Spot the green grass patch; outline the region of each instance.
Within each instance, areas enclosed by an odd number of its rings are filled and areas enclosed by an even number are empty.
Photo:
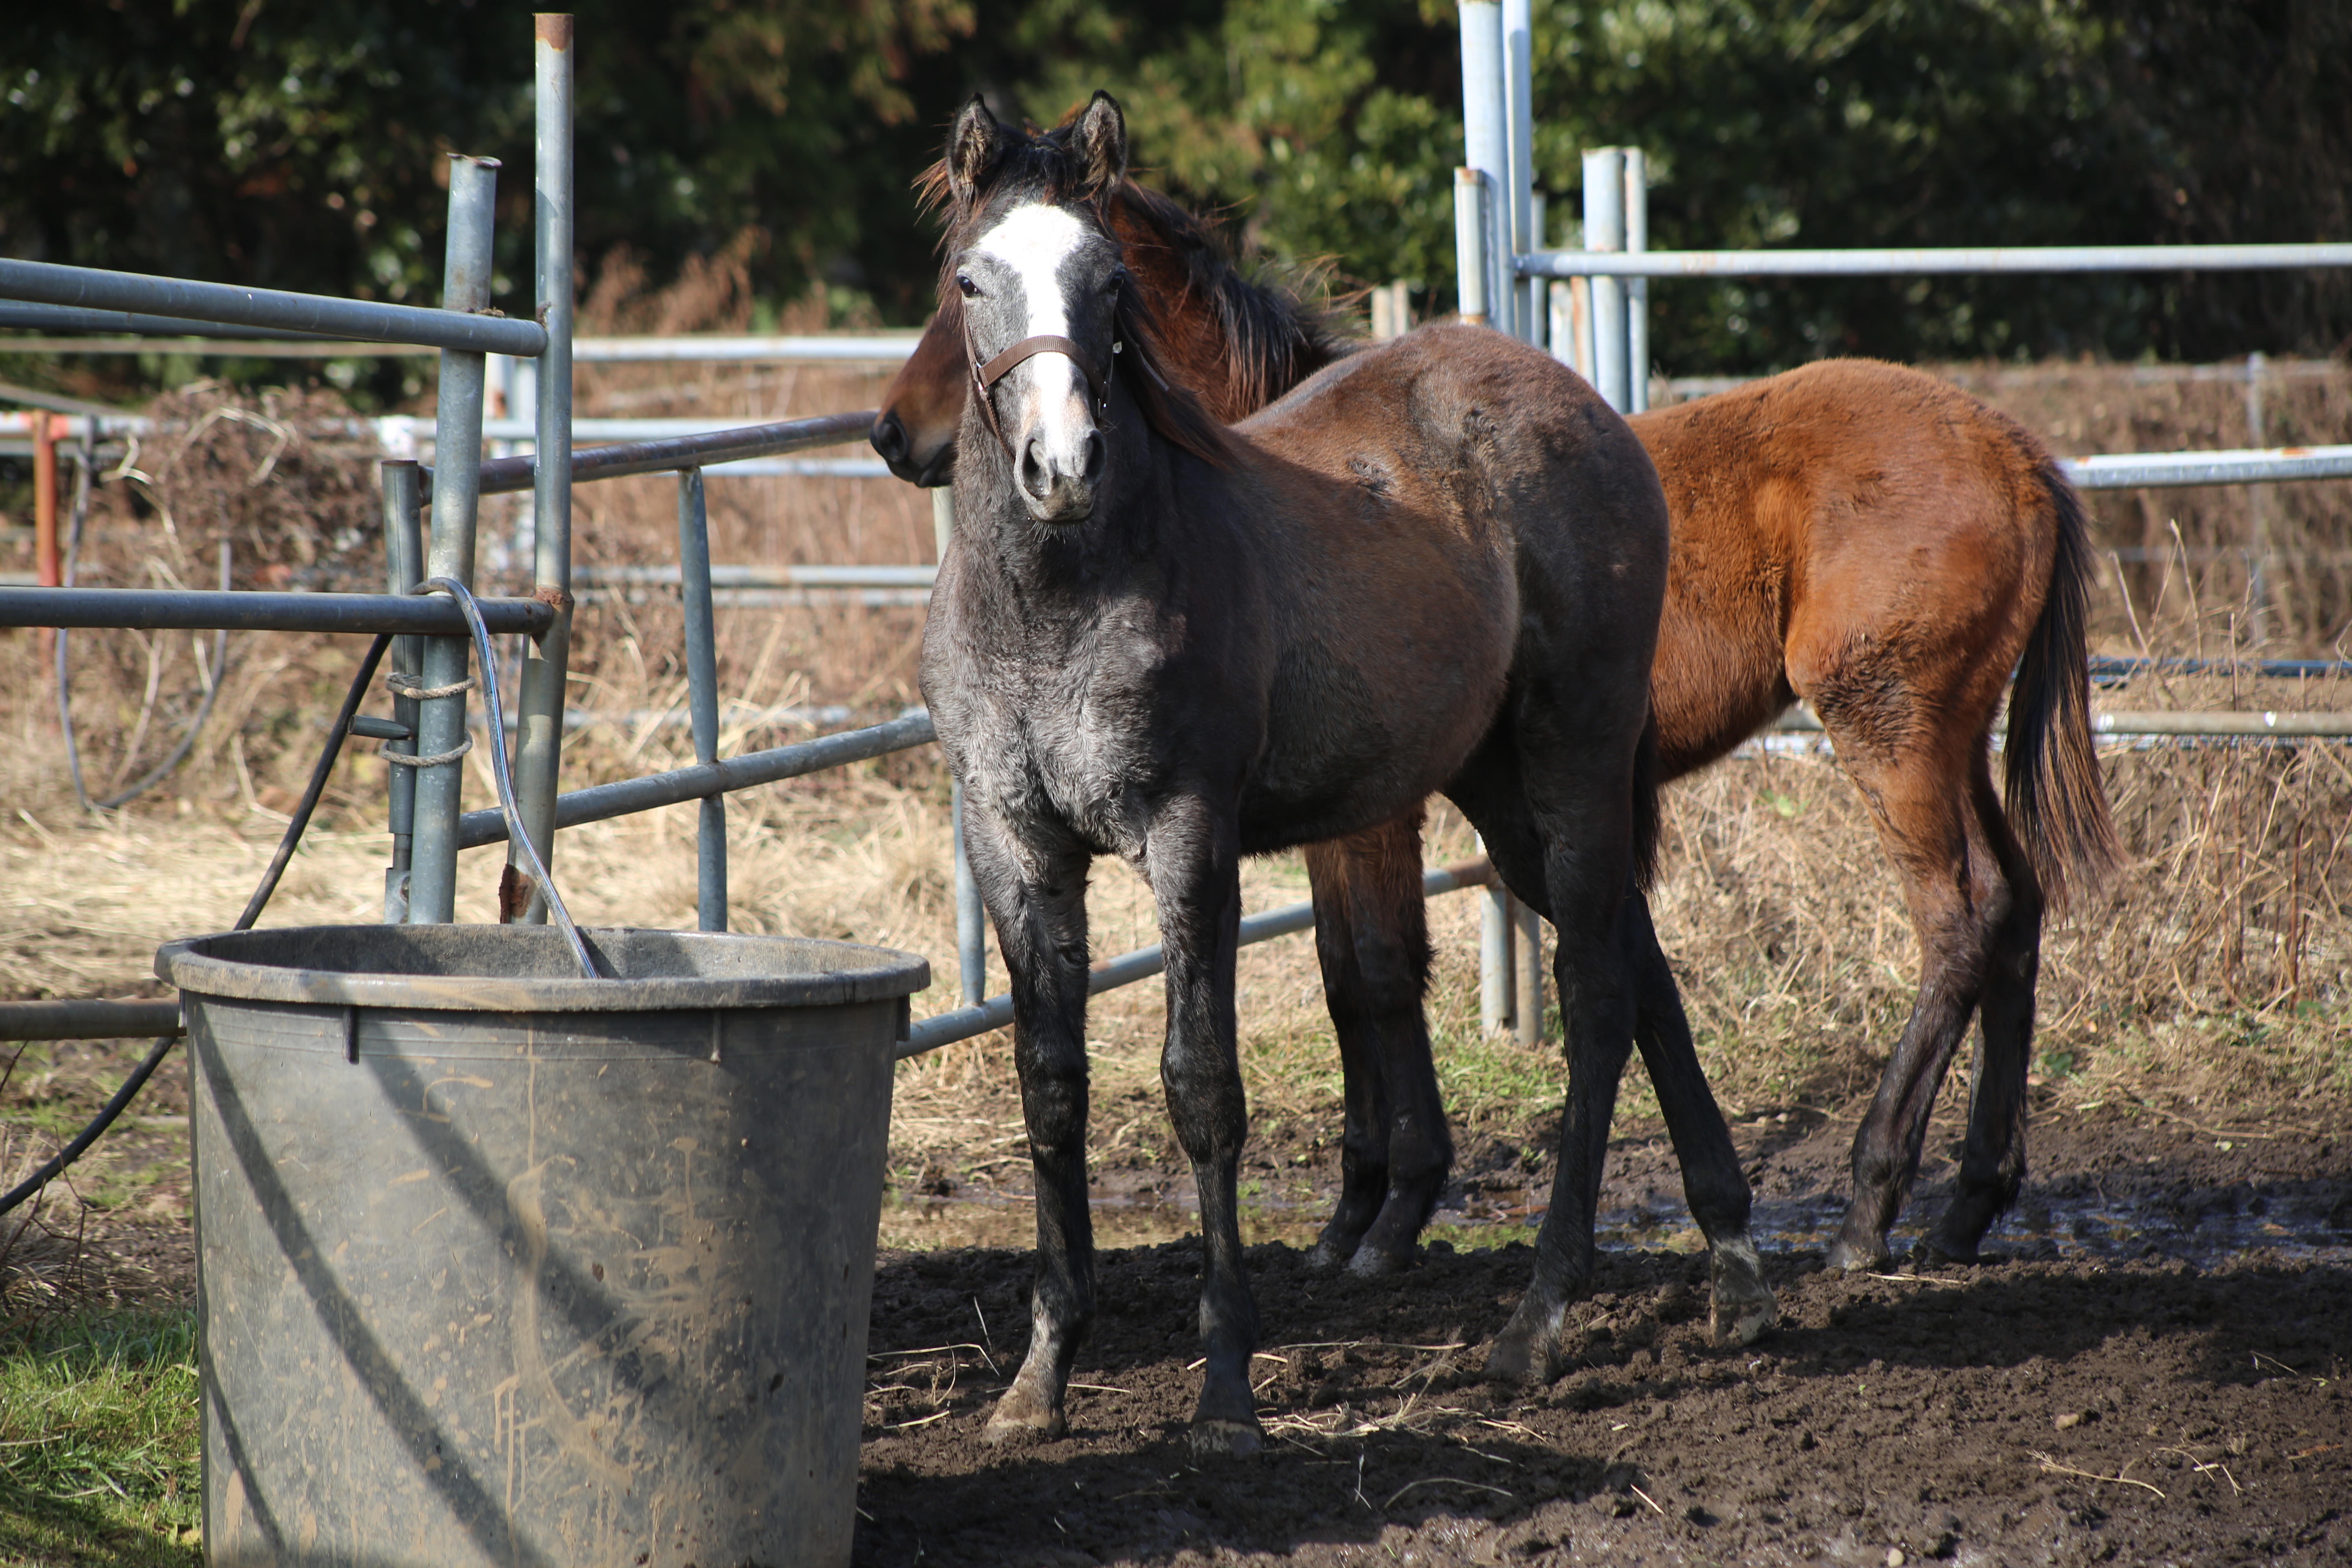
[[[194,1314],[139,1312],[52,1322],[0,1339],[0,1562],[37,1568],[53,1565],[180,1568],[200,1562],[199,1403]]]

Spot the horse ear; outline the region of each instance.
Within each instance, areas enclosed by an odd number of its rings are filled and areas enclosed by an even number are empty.
[[[968,205],[1001,156],[1003,141],[1001,126],[977,92],[957,115],[949,133],[945,162],[950,192],[958,205]]]
[[[1087,194],[1099,197],[1110,195],[1125,176],[1128,162],[1128,139],[1123,112],[1118,101],[1106,91],[1097,90],[1076,121],[1071,137],[1070,153],[1081,173]]]

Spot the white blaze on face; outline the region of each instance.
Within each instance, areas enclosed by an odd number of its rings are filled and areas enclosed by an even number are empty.
[[[1059,273],[1062,264],[1079,248],[1087,233],[1078,220],[1062,208],[1038,204],[1017,208],[982,236],[974,248],[995,258],[1017,276],[1027,322],[1014,341],[1043,335],[1072,336],[1067,304]],[[1009,409],[1008,431],[1029,428],[1058,467],[1073,469],[1094,426],[1082,375],[1066,354],[1045,352],[1023,363],[1024,394],[1019,406]]]

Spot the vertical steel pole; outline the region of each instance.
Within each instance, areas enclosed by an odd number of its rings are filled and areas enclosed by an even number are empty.
[[[2252,642],[2258,648],[2268,643],[2270,631],[2268,571],[2270,546],[2266,501],[2267,487],[2258,484],[2247,487],[2251,516],[2249,569],[2250,631]],[[2262,448],[2267,440],[2263,382],[2266,368],[2266,356],[2259,351],[2247,355],[2245,402],[2250,447]]]
[[[1517,335],[1511,303],[1508,136],[1505,83],[1507,68],[1501,7],[1496,0],[1462,0],[1459,6],[1466,164],[1475,172],[1484,189],[1482,296],[1487,323]],[[1457,182],[1456,197],[1458,250],[1463,194]]]
[[[1514,923],[1511,912],[1516,901],[1497,879],[1487,886],[1481,896],[1480,963],[1482,1030],[1493,1036],[1513,1028],[1513,1004],[1515,1000]]]
[[[1457,312],[1462,322],[1475,325],[1492,325],[1487,288],[1489,225],[1486,211],[1488,201],[1485,180],[1476,169],[1459,166],[1454,172],[1454,208],[1457,257]]]
[[[1550,328],[1552,290],[1558,286],[1552,279],[1531,278],[1524,280],[1529,321],[1529,342],[1538,348],[1549,348],[1555,340]],[[1536,250],[1547,249],[1547,199],[1542,192],[1530,194],[1529,207],[1529,249]]]
[[[61,586],[62,574],[58,522],[58,468],[55,442],[66,428],[65,417],[37,410],[30,415],[35,497],[35,548],[37,585]],[[57,631],[41,627],[37,637],[41,658],[45,663],[53,658]]]
[[[447,692],[423,700],[418,754],[448,759],[419,768],[408,917],[411,923],[443,923],[454,919],[458,819],[464,774],[461,752],[467,742],[465,684],[468,679],[470,640],[461,636],[425,638],[423,661],[425,689]],[[484,353],[446,350],[441,353],[436,420],[436,467],[427,575],[451,577],[471,587],[474,580],[486,369]],[[470,313],[489,307],[497,161],[452,153],[443,308]],[[503,745],[503,737],[492,735],[488,743]]]
[[[1590,279],[1594,353],[1592,384],[1611,406],[1622,414],[1630,405],[1624,280],[1612,277],[1595,277]],[[1625,239],[1625,161],[1622,148],[1604,148],[1584,152],[1582,159],[1585,248],[1595,251],[1622,251]]]
[[[951,780],[951,810],[954,891],[960,980],[964,1005],[979,1005],[986,997],[986,913],[966,849],[964,798],[961,784]],[[953,534],[952,491],[943,487],[931,490],[938,563],[944,564]]]
[[[408,594],[422,581],[424,562],[421,522],[421,472],[415,458],[384,460],[381,468],[388,593]],[[388,763],[389,829],[393,839],[392,861],[385,877],[384,923],[404,923],[407,919],[415,810],[416,768]],[[398,693],[401,688],[422,685],[423,637],[404,636],[394,638],[391,652],[391,684],[394,687],[394,717],[409,731],[409,739],[386,743],[387,754],[418,755],[419,700]]]
[[[707,507],[702,471],[698,467],[678,472],[678,522],[690,720],[697,762],[706,765],[717,762],[719,724],[715,639]],[[723,796],[712,795],[700,800],[698,838],[698,925],[704,931],[725,931],[728,928],[727,846]]]
[[[1506,141],[1507,203],[1504,212],[1506,241],[1500,258],[1501,284],[1511,303],[1510,331],[1524,341],[1540,342],[1538,303],[1543,279],[1519,278],[1515,258],[1535,249],[1533,217],[1532,20],[1530,0],[1501,0]]]
[[[1628,400],[1623,411],[1631,415],[1647,410],[1650,371],[1649,338],[1646,309],[1649,291],[1648,279],[1625,279],[1628,378]],[[1640,148],[1624,148],[1624,248],[1629,252],[1647,251],[1646,159]]]
[[[1513,999],[1511,1008],[1515,1038],[1522,1045],[1536,1045],[1542,1037],[1545,1011],[1544,965],[1544,921],[1536,911],[1515,899],[1510,901],[1514,925]]]
[[[515,774],[518,803],[533,847],[551,873],[572,603],[570,592],[573,299],[573,20],[569,14],[541,14],[535,17],[536,146],[535,200],[536,305],[549,342],[530,377],[536,440],[533,503],[533,570],[537,594],[552,604],[556,616],[551,627],[527,647],[520,678]],[[547,920],[545,899],[535,891],[522,918],[536,924]],[[522,876],[510,846],[509,876]]]

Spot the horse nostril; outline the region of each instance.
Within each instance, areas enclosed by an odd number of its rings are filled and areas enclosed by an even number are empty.
[[[1044,500],[1051,489],[1054,477],[1050,462],[1040,441],[1033,439],[1024,445],[1016,476],[1016,482],[1026,494],[1040,500]]]
[[[895,412],[887,412],[877,418],[869,431],[869,443],[878,455],[887,462],[899,462],[907,456],[908,442],[903,425]]]
[[[1107,461],[1107,447],[1099,429],[1087,434],[1083,468],[1084,480],[1090,486],[1098,482]]]

